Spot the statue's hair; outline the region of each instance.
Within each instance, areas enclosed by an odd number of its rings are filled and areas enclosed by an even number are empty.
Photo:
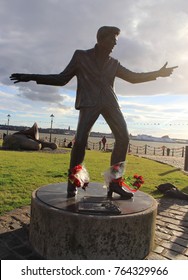
[[[102,26],[102,28],[101,26],[97,32],[97,42],[99,42],[104,39],[110,35],[119,35],[120,31],[120,29],[116,27],[110,26]]]

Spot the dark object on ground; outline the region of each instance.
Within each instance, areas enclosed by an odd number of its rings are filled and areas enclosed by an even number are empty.
[[[163,183],[165,184],[160,184],[160,185],[156,187],[160,192],[169,197],[182,199],[184,200],[188,200],[188,194],[185,193],[181,191],[176,187],[173,184],[169,183]]]

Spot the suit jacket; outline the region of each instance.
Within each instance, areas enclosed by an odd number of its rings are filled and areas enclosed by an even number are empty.
[[[157,71],[145,73],[139,73],[133,72],[127,69],[120,64],[119,61],[109,56],[104,63],[103,67],[98,67],[96,59],[96,47],[88,50],[76,50],[70,62],[67,66],[64,71],[59,74],[43,75],[35,75],[35,80],[38,84],[42,84],[60,86],[65,86],[75,75],[77,78],[77,92],[76,97],[75,108],[78,109],[88,107],[93,107],[98,105],[102,102],[108,103],[113,106],[119,106],[118,104],[116,95],[114,91],[114,81],[116,76],[128,82],[133,83],[139,83],[154,80],[157,78]]]

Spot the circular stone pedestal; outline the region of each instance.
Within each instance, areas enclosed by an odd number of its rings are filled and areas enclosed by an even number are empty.
[[[67,198],[67,183],[60,183],[58,184],[53,184],[42,187],[33,192],[32,197],[30,231],[30,241],[35,250],[46,259],[65,259],[69,260],[74,259],[118,259],[144,259],[152,249],[155,231],[155,223],[157,208],[157,203],[152,197],[138,190],[130,200],[121,200],[120,196],[116,195],[110,200],[106,198],[107,189],[98,183],[90,183],[89,187],[86,191],[79,189],[76,198]],[[97,201],[111,202],[119,208],[122,213],[111,213],[103,212],[103,209],[97,208],[98,204]],[[83,204],[84,201],[89,203]]]

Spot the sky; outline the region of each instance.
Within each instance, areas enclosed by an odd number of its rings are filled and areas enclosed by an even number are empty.
[[[188,11],[187,0],[71,0],[0,0],[0,124],[8,124],[8,115],[10,115],[10,125],[22,125],[31,127],[36,121],[39,127],[50,127],[51,120],[50,115],[54,115],[53,128],[67,128],[76,129],[79,112],[74,107],[76,92],[76,78],[73,78],[65,87],[38,85],[34,82],[14,84],[8,77],[13,73],[58,74],[64,70],[76,49],[90,49],[96,44],[96,32],[102,26],[107,25],[119,27],[121,31],[117,45],[111,55],[120,61],[123,66],[135,72],[146,72],[158,70],[168,61],[168,66],[178,66],[170,77],[158,79],[150,82],[139,84],[131,84],[118,78],[115,81],[115,89],[121,109],[127,123],[129,132],[133,135],[144,134],[160,137],[166,135],[172,138],[187,139],[188,135]],[[91,131],[110,133],[110,129],[103,118],[99,117]]]

